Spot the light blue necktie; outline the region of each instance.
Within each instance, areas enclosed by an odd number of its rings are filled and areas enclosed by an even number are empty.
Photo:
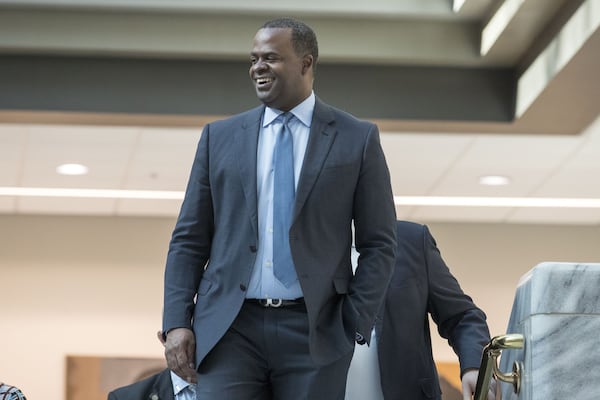
[[[284,121],[276,140],[273,159],[274,175],[273,198],[273,222],[274,226],[273,237],[273,265],[275,277],[284,285],[288,287],[295,282],[297,278],[289,244],[289,232],[295,195],[293,148],[293,139],[291,131],[288,126],[290,119],[294,117],[292,113],[283,113],[278,118]]]

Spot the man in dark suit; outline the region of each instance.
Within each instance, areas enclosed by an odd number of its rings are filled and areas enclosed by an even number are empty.
[[[190,382],[185,381],[167,368],[144,379],[129,385],[118,388],[108,394],[108,400],[196,400],[196,392],[195,378]],[[164,338],[161,331],[157,332],[158,340],[164,345]]]
[[[129,385],[116,389],[108,394],[108,400],[196,400],[195,388],[195,384],[187,382],[176,375],[167,368],[147,378]]]
[[[376,126],[323,103],[313,92],[314,69],[318,58],[317,39],[312,29],[300,21],[284,18],[267,22],[256,33],[250,57],[250,77],[262,106],[227,119],[206,125],[199,143],[182,207],[172,236],[166,264],[163,328],[166,334],[166,362],[178,375],[189,378],[198,372],[198,399],[236,399],[335,400],[344,398],[346,375],[355,344],[367,342],[392,272],[395,255],[395,209],[388,170]],[[355,231],[355,242],[361,256],[354,276],[351,262],[352,224]]]
[[[429,319],[429,314],[435,323],[441,336],[446,338],[458,357],[460,365],[463,396],[465,400],[471,399],[475,389],[483,348],[489,342],[490,337],[485,315],[463,291],[444,261],[434,239],[427,226],[405,221],[397,221],[397,253],[394,272],[382,308],[379,312],[374,332],[376,345],[356,353],[349,372],[347,400],[361,400],[367,396],[369,400],[432,399],[441,400],[441,391],[432,352]],[[489,392],[488,399],[494,400],[494,393]]]
[[[108,400],[175,400],[171,376],[171,372],[168,368],[164,370],[145,379],[123,387],[116,389],[108,394]]]

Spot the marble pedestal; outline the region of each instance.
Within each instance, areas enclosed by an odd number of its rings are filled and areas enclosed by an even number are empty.
[[[524,349],[515,349],[503,350],[499,365],[501,371],[507,373],[512,371],[513,362],[521,360],[523,368],[521,380],[521,390],[518,395],[514,393],[512,385],[502,382],[502,400],[600,400],[600,264],[586,264],[545,262],[538,265],[521,278],[516,293],[507,333],[518,333],[524,335]]]

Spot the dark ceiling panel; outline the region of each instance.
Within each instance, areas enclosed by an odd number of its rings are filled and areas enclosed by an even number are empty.
[[[248,76],[248,63],[235,61],[175,60],[140,58],[79,57],[32,55],[1,55],[0,60],[0,110],[66,111],[85,112],[182,115],[225,115],[237,113],[258,104]],[[344,64],[321,64],[317,69],[315,91],[323,100],[363,118],[373,119],[475,121],[505,122],[511,120],[515,87],[513,70],[507,69],[487,69],[436,67],[372,66]]]

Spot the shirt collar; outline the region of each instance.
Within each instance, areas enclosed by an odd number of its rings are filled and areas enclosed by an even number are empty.
[[[186,381],[177,375],[172,371],[170,371],[171,379],[173,388],[173,392],[175,396],[185,389],[189,386],[190,386],[195,389],[195,385]]]
[[[290,111],[296,118],[302,122],[305,126],[310,127],[315,104],[315,98],[314,91],[311,91],[311,94],[306,99],[291,110]],[[266,107],[263,119],[263,127],[265,127],[272,123],[283,111],[274,108]]]

